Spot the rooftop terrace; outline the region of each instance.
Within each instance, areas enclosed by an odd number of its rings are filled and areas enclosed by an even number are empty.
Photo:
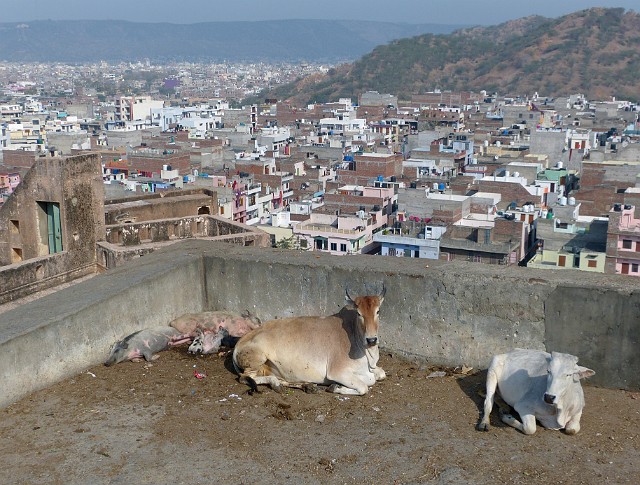
[[[343,307],[345,287],[353,293],[377,292],[383,283],[388,289],[381,315],[381,347],[394,353],[440,365],[486,367],[493,354],[517,347],[565,351],[580,356],[580,363],[597,371],[591,383],[612,388],[640,389],[640,356],[637,351],[640,332],[637,310],[640,305],[640,293],[634,278],[582,273],[579,280],[565,272],[432,260],[427,267],[411,259],[366,256],[335,257],[322,253],[279,250],[192,239],[181,241],[89,279],[0,314],[0,406],[4,406],[32,392],[103,362],[113,342],[141,328],[162,326],[184,313],[211,310],[251,311],[262,319],[309,314],[328,315]]]

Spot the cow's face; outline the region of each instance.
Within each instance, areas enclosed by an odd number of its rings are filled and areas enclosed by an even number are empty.
[[[552,352],[551,356],[548,360],[548,366],[547,389],[543,397],[546,403],[556,405],[560,402],[563,396],[572,385],[583,378],[589,377],[595,374],[593,370],[583,367],[577,365],[578,358],[572,355],[555,352]]]
[[[384,295],[386,291],[384,287],[379,295],[365,296],[360,296],[353,299],[349,296],[348,291],[346,293],[347,302],[356,310],[359,325],[363,331],[365,341],[364,342],[365,345],[371,347],[378,344],[378,332],[380,307],[384,299]]]

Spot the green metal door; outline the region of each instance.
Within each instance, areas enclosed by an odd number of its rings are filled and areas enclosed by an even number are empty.
[[[49,254],[53,254],[62,251],[62,235],[59,204],[55,203],[47,203],[46,206],[49,249]]]

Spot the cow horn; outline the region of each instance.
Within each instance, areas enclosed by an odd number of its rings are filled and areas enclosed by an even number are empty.
[[[351,302],[353,303],[354,302],[353,298],[349,295],[349,291],[347,287],[345,292],[346,294],[346,299]]]
[[[380,298],[384,298],[384,297],[386,293],[386,288],[383,282],[381,293],[379,295]]]

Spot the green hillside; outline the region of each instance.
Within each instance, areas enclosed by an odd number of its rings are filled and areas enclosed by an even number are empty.
[[[362,91],[371,90],[398,95],[400,99],[409,99],[411,95],[435,90],[485,90],[502,94],[531,94],[536,91],[545,96],[582,93],[593,99],[605,99],[611,96],[635,100],[640,99],[640,14],[619,8],[592,8],[554,19],[536,16],[519,19],[495,26],[465,29],[446,35],[427,34],[399,40],[377,47],[355,63],[342,65],[323,76],[316,75],[276,89],[261,96],[286,100],[302,104],[335,100],[341,97],[357,98]]]

